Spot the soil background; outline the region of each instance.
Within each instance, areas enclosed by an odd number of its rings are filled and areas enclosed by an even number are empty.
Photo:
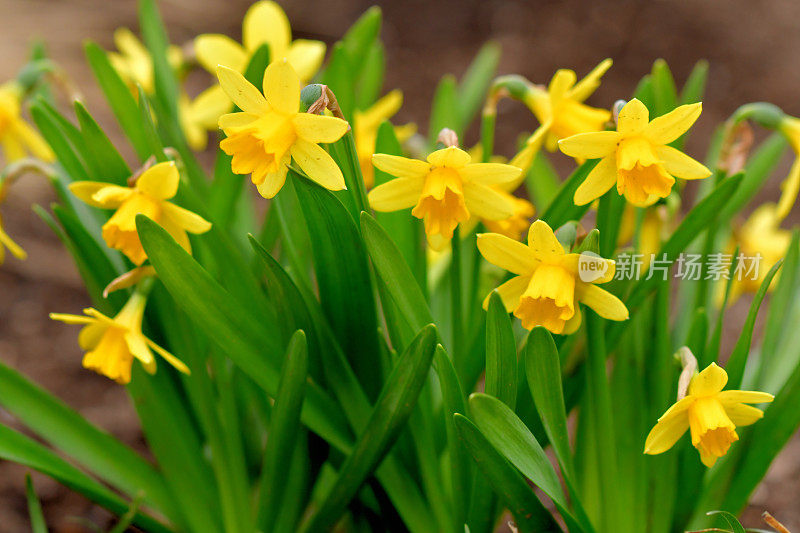
[[[400,0],[383,3],[387,70],[386,89],[401,88],[406,100],[396,121],[425,123],[436,82],[447,71],[460,76],[482,43],[491,39],[503,45],[500,73],[519,73],[538,83],[546,83],[557,68],[573,68],[580,77],[606,56],[616,62],[590,102],[603,108],[629,95],[656,58],[665,58],[681,84],[697,60],[707,58],[712,68],[702,116],[687,152],[700,158],[707,147],[701,139],[743,102],[772,101],[791,114],[800,116],[800,1],[720,0],[594,1]],[[89,303],[68,253],[30,208],[32,204],[48,205],[54,198],[46,182],[33,176],[19,181],[2,210],[7,231],[30,253],[26,262],[9,259],[0,269],[0,359],[25,373],[97,424],[140,450],[145,447],[124,388],[81,368],[76,329],[48,321],[48,311],[77,313]],[[43,38],[53,58],[66,69],[84,95],[89,109],[121,145],[121,136],[83,59],[82,42],[89,38],[111,50],[113,29],[122,26],[137,28],[134,0],[0,0],[0,81],[13,77],[26,59],[31,41]],[[769,510],[793,531],[800,531],[800,440],[794,438],[774,464],[744,517],[746,527],[760,527],[759,512]],[[239,39],[241,20],[249,3],[241,0],[161,0],[161,7],[173,42],[182,43],[203,32],[225,33]],[[371,2],[349,0],[282,1],[297,36],[334,42]],[[59,532],[88,531],[82,519],[108,526],[109,518],[105,512],[47,478],[33,476],[51,529]],[[0,533],[28,532],[23,468],[0,462]],[[507,147],[519,132],[535,128],[533,116],[521,105],[509,102],[500,107],[498,145]],[[731,348],[749,305],[749,298],[742,298],[730,316],[726,345]],[[779,182],[788,166],[788,160],[760,196],[776,202]],[[13,419],[0,408],[0,422],[14,425]],[[474,128],[465,145],[477,140]]]

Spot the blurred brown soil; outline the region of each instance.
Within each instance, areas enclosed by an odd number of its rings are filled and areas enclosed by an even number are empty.
[[[579,1],[409,0],[384,3],[384,36],[388,61],[386,89],[401,87],[406,99],[397,121],[414,121],[424,126],[436,82],[445,71],[460,75],[482,42],[492,38],[503,46],[501,73],[517,73],[544,84],[558,67],[570,67],[582,75],[607,56],[616,62],[591,102],[604,108],[629,95],[655,58],[664,57],[680,82],[698,59],[710,60],[711,73],[705,108],[688,151],[700,158],[711,130],[741,103],[768,99],[794,115],[800,115],[798,53],[800,46],[800,3],[790,0],[709,2],[684,0],[585,2]],[[10,259],[0,269],[0,357],[81,412],[87,418],[138,449],[145,447],[124,389],[81,368],[75,328],[49,322],[47,312],[78,312],[89,303],[70,257],[47,228],[30,209],[30,204],[48,205],[54,198],[46,183],[32,175],[17,183],[2,210],[7,229],[31,255],[25,263]],[[89,38],[110,49],[113,29],[120,26],[136,28],[136,4],[131,0],[111,2],[82,0],[0,0],[0,80],[11,79],[24,62],[30,42],[37,37],[45,40],[53,57],[67,70],[85,96],[89,109],[129,154],[83,60],[81,43]],[[759,515],[765,508],[795,531],[800,531],[800,509],[796,504],[800,488],[800,441],[792,440],[754,496],[744,521],[747,527],[761,527]],[[161,4],[172,40],[181,43],[202,32],[221,32],[239,38],[241,19],[249,3],[238,0],[163,0]],[[370,3],[352,0],[283,2],[297,35],[333,42]],[[34,478],[52,531],[87,531],[73,516],[108,525],[108,514],[38,474]],[[0,533],[28,531],[24,494],[24,469],[4,462],[0,466]],[[515,103],[503,103],[498,120],[498,146],[509,146],[519,132],[536,126],[527,110]],[[731,337],[738,331],[749,302],[743,298],[730,316]],[[777,200],[779,176],[761,194],[763,200]],[[0,409],[0,422],[14,424],[10,416]],[[476,142],[477,134],[472,130],[465,141]]]

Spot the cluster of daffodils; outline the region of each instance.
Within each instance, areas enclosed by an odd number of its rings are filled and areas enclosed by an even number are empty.
[[[745,104],[724,125],[714,148],[702,164],[684,144],[702,112],[703,65],[679,94],[665,63],[659,61],[633,94],[611,106],[589,102],[613,63],[604,59],[581,81],[573,70],[559,69],[545,87],[517,75],[495,76],[498,49],[487,44],[463,80],[443,79],[425,139],[416,124],[392,124],[404,101],[399,88],[383,93],[384,55],[377,7],[367,12],[327,56],[324,42],[294,38],[285,12],[273,0],[258,0],[244,14],[241,43],[223,34],[201,34],[181,47],[168,42],[153,0],[140,0],[144,42],[124,27],[114,34],[115,52],[87,44],[90,65],[138,161],[127,161],[80,101],[75,102],[77,124],[59,109],[51,62],[39,51],[19,79],[0,87],[0,139],[6,167],[0,172],[0,209],[15,181],[28,174],[45,175],[60,199],[51,211],[36,209],[72,252],[94,304],[80,315],[53,313],[51,319],[82,327],[77,337],[85,367],[131,389],[158,468],[107,436],[59,435],[33,416],[35,401],[49,401],[46,413],[59,413],[59,405],[0,362],[0,405],[117,492],[54,461],[33,461],[12,449],[0,422],[0,458],[11,457],[51,473],[146,531],[316,531],[368,527],[376,513],[389,512],[411,531],[490,531],[505,506],[520,531],[598,532],[711,528],[706,511],[740,509],[800,419],[789,407],[800,401],[800,366],[793,337],[799,312],[789,296],[800,290],[800,237],[786,223],[800,192],[800,121],[767,104]],[[502,99],[517,100],[536,123],[515,147],[494,147]],[[797,157],[777,199],[748,208],[787,143]],[[752,308],[723,370],[720,341],[733,330],[726,308],[745,299]],[[667,274],[686,268],[682,254],[731,259],[724,270],[701,265],[692,283]],[[759,150],[758,165],[748,166],[750,121],[776,132]],[[762,339],[752,335],[756,316],[769,290],[778,286]],[[26,257],[0,221],[0,256]],[[724,277],[738,271],[742,256],[762,260],[752,276]],[[81,444],[99,442],[110,450],[101,462],[82,452]],[[209,83],[197,94],[188,80],[191,70]],[[210,173],[198,153],[212,148],[217,158]],[[472,120],[480,117],[479,139],[467,145]],[[561,469],[557,475],[542,447],[549,445]],[[694,449],[678,444],[688,429]],[[530,481],[549,497],[544,506]],[[555,168],[575,167],[565,179]],[[687,497],[684,483],[699,486]]]

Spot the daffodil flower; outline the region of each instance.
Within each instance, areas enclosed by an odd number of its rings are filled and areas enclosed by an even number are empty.
[[[41,136],[21,116],[22,89],[13,81],[0,86],[0,145],[3,151],[6,164],[25,158],[29,154],[44,161],[50,162],[55,159],[53,152]]]
[[[241,73],[245,70],[253,53],[264,44],[268,44],[271,62],[286,58],[303,82],[309,81],[319,69],[324,58],[326,47],[324,42],[300,39],[292,41],[292,32],[287,16],[278,4],[269,0],[262,0],[252,5],[245,14],[242,31],[243,44],[238,43],[229,37],[219,34],[203,34],[195,38],[195,51],[198,62],[211,73],[215,75],[218,65],[222,65]]]
[[[530,330],[539,325],[556,334],[568,334],[577,330],[581,322],[581,312],[578,304],[583,303],[606,319],[619,321],[628,319],[629,315],[627,308],[618,298],[596,286],[614,279],[615,262],[586,253],[582,254],[566,253],[548,224],[538,219],[530,226],[527,245],[495,233],[478,234],[477,246],[486,260],[517,275],[497,288],[507,310],[521,320],[523,327]],[[488,296],[484,303],[484,308],[488,307]]]
[[[777,209],[777,215],[780,220],[784,219],[789,213],[794,205],[800,192],[800,119],[786,115],[780,122],[778,128],[784,135],[787,139],[795,155],[795,160],[792,165],[788,175],[781,186],[782,192]]]
[[[218,131],[218,122],[220,117],[232,109],[231,101],[218,84],[199,94],[196,98],[192,99],[185,93],[181,93],[178,102],[179,117],[181,128],[184,132],[189,147],[196,151],[200,151],[206,148],[208,141],[208,131]]]
[[[375,151],[378,129],[383,122],[390,119],[401,108],[403,97],[401,90],[394,90],[377,101],[369,108],[363,111],[355,110],[353,117],[353,130],[358,157],[366,188],[372,188],[374,184],[374,169],[372,163],[372,156]],[[412,124],[395,128],[398,139],[401,143],[414,133],[415,128]]]
[[[120,76],[126,83],[133,94],[138,97],[137,84],[141,86],[145,93],[151,94],[155,91],[154,80],[154,67],[152,58],[149,51],[139,39],[128,28],[118,28],[114,33],[114,42],[118,52],[108,52],[109,61]],[[167,56],[170,66],[177,71],[183,61],[183,54],[179,46],[170,45],[167,50]]]
[[[141,265],[147,257],[136,230],[135,217],[139,214],[144,214],[158,223],[187,251],[191,250],[187,232],[200,234],[211,229],[211,223],[194,213],[167,201],[178,192],[179,174],[174,162],[169,161],[157,164],[143,172],[133,187],[124,187],[101,182],[82,181],[72,183],[69,188],[79,198],[93,207],[117,210],[102,227],[102,236],[109,247],[120,250],[136,265]]]
[[[758,207],[750,216],[740,228],[734,230],[732,241],[729,248],[732,252],[738,244],[740,254],[744,257],[758,257],[757,271],[752,276],[747,272],[735,277],[731,287],[730,300],[735,301],[743,292],[754,293],[758,290],[769,271],[776,263],[784,257],[791,241],[791,231],[780,227],[781,219],[775,204],[767,203]],[[771,290],[777,284],[773,283],[768,290]]]
[[[691,379],[686,396],[670,407],[660,418],[647,437],[644,450],[645,454],[660,454],[671,448],[688,429],[691,433],[692,444],[699,450],[701,461],[708,467],[713,466],[718,459],[727,453],[732,443],[739,439],[735,427],[751,425],[763,417],[763,411],[748,404],[771,402],[775,397],[765,392],[734,390],[723,391],[728,379],[726,371],[713,363]]]
[[[130,383],[133,358],[139,359],[147,373],[154,374],[156,370],[156,363],[153,350],[178,370],[186,374],[190,373],[189,368],[181,361],[145,336],[141,330],[146,297],[135,291],[122,310],[113,319],[92,308],[88,308],[83,311],[86,316],[51,313],[49,318],[69,324],[80,324],[85,325],[78,336],[79,345],[86,353],[83,359],[83,366],[122,384]]]
[[[612,116],[608,110],[590,107],[583,103],[599,86],[601,77],[612,65],[611,59],[606,59],[594,68],[585,78],[578,82],[576,74],[573,70],[561,69],[556,72],[546,89],[534,86],[525,97],[525,102],[541,124],[541,129],[547,132],[545,142],[547,149],[554,152],[558,140],[581,133],[601,131]]]
[[[423,220],[429,244],[436,250],[441,250],[453,236],[453,232],[459,223],[467,222],[472,215],[489,220],[503,220],[513,215],[514,207],[511,200],[492,187],[516,180],[522,171],[518,168],[501,163],[472,163],[468,153],[456,147],[452,146],[431,153],[425,161],[384,154],[374,154],[372,160],[375,167],[398,178],[375,187],[369,194],[370,205],[377,211],[395,211],[413,207],[412,215]]]
[[[684,105],[651,121],[646,105],[634,98],[621,109],[617,122],[617,130],[578,134],[558,142],[561,151],[570,156],[583,159],[601,159],[575,192],[574,201],[577,205],[584,205],[598,198],[616,184],[618,193],[636,206],[645,206],[669,195],[676,177],[687,180],[702,179],[711,175],[711,171],[703,165],[680,151],[667,145],[677,139],[690,128],[700,115],[702,108],[700,103]]]
[[[228,137],[220,143],[220,148],[232,157],[232,171],[238,174],[252,174],[252,180],[263,197],[272,198],[279,192],[285,182],[289,162],[292,158],[310,178],[329,190],[340,190],[346,188],[342,172],[331,157],[318,143],[334,143],[346,133],[348,126],[347,121],[334,117],[300,112],[300,80],[288,61],[280,60],[270,64],[265,71],[263,81],[263,94],[235,70],[219,65],[218,72],[220,83],[227,94],[242,111],[221,116],[218,124]]]

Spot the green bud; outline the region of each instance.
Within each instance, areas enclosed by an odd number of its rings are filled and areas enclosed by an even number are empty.
[[[301,107],[304,112],[322,97],[323,93],[323,85],[319,84],[311,84],[304,87],[300,92]]]
[[[567,251],[571,250],[577,238],[577,223],[574,221],[570,221],[561,226],[554,232],[557,239]]]
[[[572,253],[576,253],[579,254],[585,252],[591,252],[599,255],[599,229],[592,229],[589,233],[582,241],[573,251]]]

